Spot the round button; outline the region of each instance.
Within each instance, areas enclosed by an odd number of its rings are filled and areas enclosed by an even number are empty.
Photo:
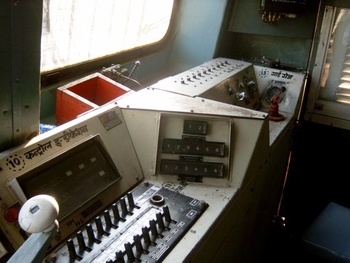
[[[14,207],[9,207],[9,208],[5,210],[4,215],[4,219],[9,223],[13,223],[17,221],[18,219],[18,217],[19,213],[18,208]]]

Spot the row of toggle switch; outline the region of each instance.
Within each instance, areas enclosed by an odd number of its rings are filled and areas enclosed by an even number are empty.
[[[158,263],[162,262],[206,209],[208,205],[207,203],[179,193],[163,187],[158,187],[145,182],[101,211],[96,213],[86,225],[76,229],[70,238],[62,243],[60,247],[52,249],[44,261],[47,263]]]
[[[218,63],[214,66],[209,67],[208,65],[205,69],[204,69],[201,71],[197,71],[197,73],[192,73],[192,76],[188,75],[184,78],[185,77],[182,77],[180,83],[182,84],[186,84],[186,81],[191,82],[193,82],[197,80],[200,80],[212,74],[212,73],[216,73],[216,71],[221,70],[226,67],[230,66],[230,63],[227,61],[219,63]]]
[[[149,222],[149,227],[145,226],[141,227],[142,234],[137,234],[133,235],[133,243],[128,242],[124,244],[125,251],[120,250],[116,251],[116,260],[110,259],[105,262],[107,263],[115,263],[136,262],[134,261],[141,262],[141,254],[151,254],[151,247],[157,246],[157,238],[164,238],[163,231],[171,231],[170,224],[172,223],[176,224],[176,221],[171,220],[169,211],[167,206],[163,206],[163,213],[156,213],[156,219],[151,219]],[[127,261],[124,259],[126,254]],[[165,220],[164,223],[163,216]]]
[[[162,212],[160,212],[159,207],[156,209],[151,206],[147,209],[141,212],[139,206],[135,205],[131,191],[126,197],[121,197],[118,203],[113,203],[110,208],[103,211],[102,215],[96,216],[91,223],[86,224],[85,229],[77,232],[75,238],[71,238],[66,241],[66,249],[60,250],[62,254],[66,254],[69,258],[69,262],[101,262],[112,263],[139,262],[142,255],[147,255],[152,252],[152,247],[158,246],[157,239],[164,238],[163,231],[171,232],[171,223],[176,227],[177,222],[172,220],[168,206],[162,205]],[[156,204],[158,200],[163,200],[162,196],[155,195],[151,199]],[[47,262],[61,262],[56,260],[55,254],[47,259]],[[113,251],[106,253],[100,251]],[[143,218],[143,222],[139,222],[141,218]]]

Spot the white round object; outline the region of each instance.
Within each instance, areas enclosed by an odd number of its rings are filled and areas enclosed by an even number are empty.
[[[57,202],[52,196],[46,195],[38,195],[33,197],[26,201],[20,210],[18,220],[21,228],[27,232],[31,233],[46,232],[51,230],[57,222],[56,218],[57,218],[59,211],[59,207]]]

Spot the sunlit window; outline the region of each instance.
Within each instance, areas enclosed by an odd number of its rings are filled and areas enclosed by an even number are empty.
[[[162,39],[165,35],[169,27],[173,4],[173,0],[76,0],[44,0],[42,37],[41,48],[41,71],[46,72],[103,57],[120,52],[132,49],[154,43]]]
[[[324,65],[323,74],[321,78],[319,98],[325,100],[343,103],[350,104],[350,9],[342,8],[335,8],[334,15],[330,26],[329,41],[326,57]]]

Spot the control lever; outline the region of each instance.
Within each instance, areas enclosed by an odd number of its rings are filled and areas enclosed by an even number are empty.
[[[268,115],[270,120],[275,121],[281,121],[285,119],[285,117],[277,111],[279,110],[280,97],[286,90],[286,88],[284,87],[282,87],[279,93],[278,93],[271,98],[271,104],[269,109],[269,113]]]
[[[140,64],[141,64],[140,61],[135,61],[134,67],[132,69],[129,75],[128,74],[128,78],[131,78],[133,74]]]
[[[50,246],[52,238],[57,234],[58,224],[57,217],[59,213],[59,207],[57,201],[52,197],[48,195],[37,195],[26,201],[20,210],[18,220],[21,228],[32,235],[27,239],[9,260],[8,263],[29,262],[27,263],[43,262],[48,248]]]

